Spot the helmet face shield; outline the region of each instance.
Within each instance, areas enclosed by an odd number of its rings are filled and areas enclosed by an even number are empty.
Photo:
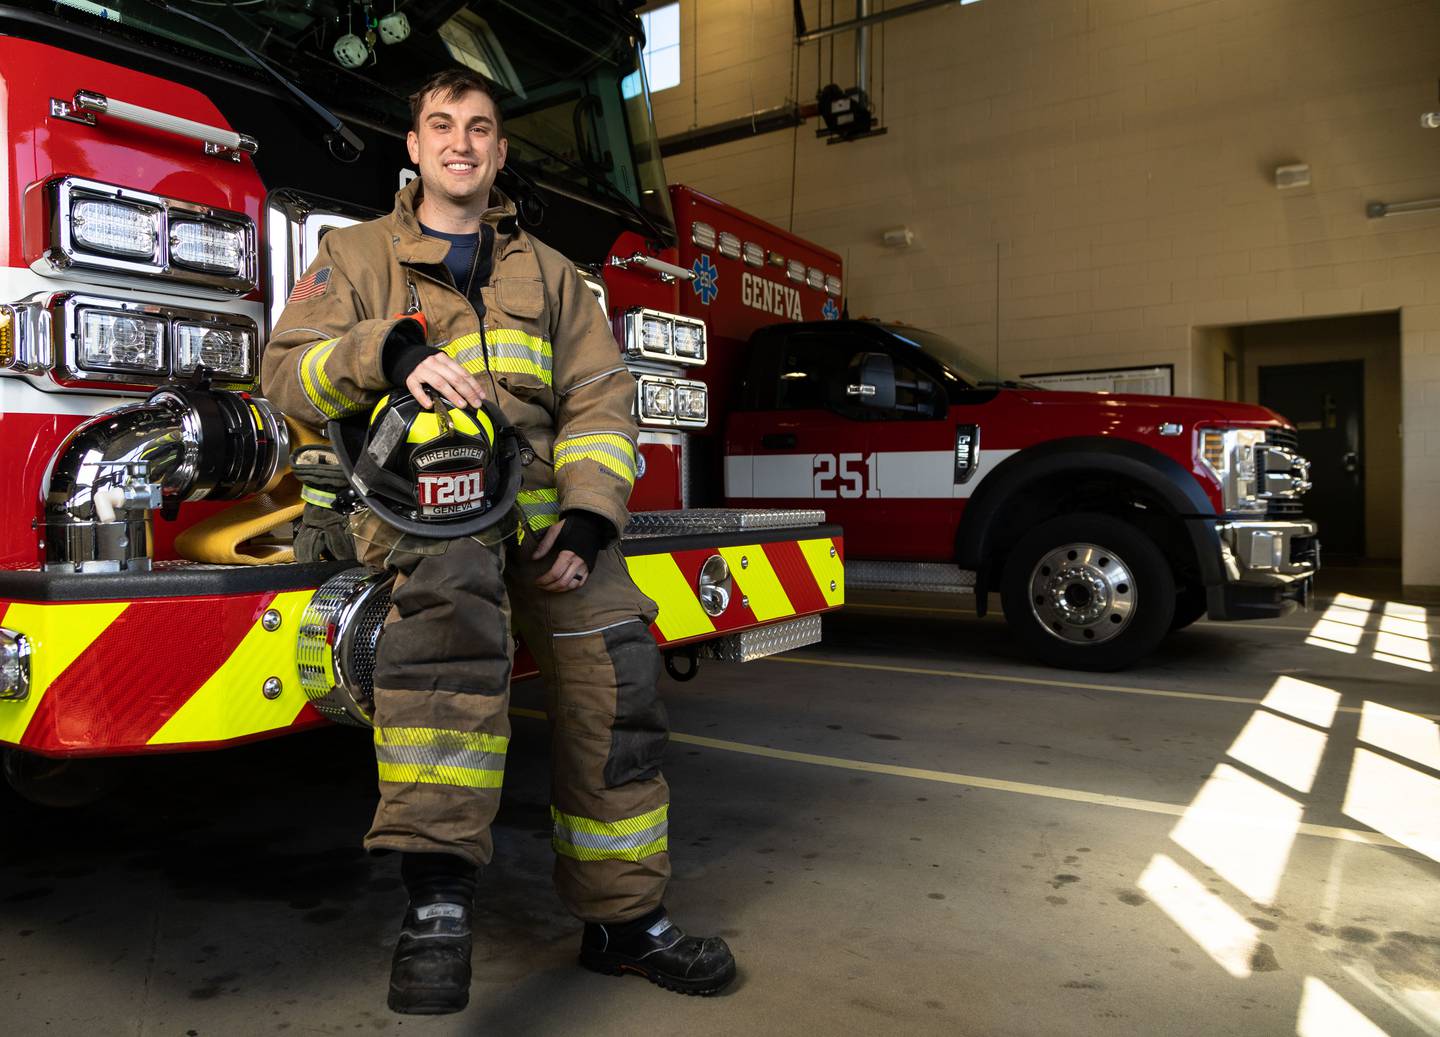
[[[502,520],[512,507],[521,480],[516,436],[497,406],[486,400],[479,409],[462,408],[438,398],[433,410],[425,410],[409,393],[395,393],[382,398],[367,418],[361,416],[330,423],[329,431],[342,467],[364,501],[382,520],[408,534],[443,539],[472,535]]]

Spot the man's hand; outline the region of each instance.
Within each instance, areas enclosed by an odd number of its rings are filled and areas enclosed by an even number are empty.
[[[458,362],[447,354],[437,351],[423,360],[405,379],[405,386],[424,409],[430,409],[433,404],[432,396],[425,390],[430,389],[453,402],[478,407],[486,397],[479,381]]]
[[[583,559],[571,550],[562,550],[558,554],[551,568],[535,580],[535,585],[541,589],[556,593],[562,593],[577,589],[583,585],[589,574],[589,568]],[[567,520],[561,519],[547,529],[532,554],[533,559],[540,560],[553,549]]]

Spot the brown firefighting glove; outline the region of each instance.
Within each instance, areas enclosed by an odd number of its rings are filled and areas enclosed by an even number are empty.
[[[301,498],[307,503],[294,531],[294,548],[297,561],[308,562],[327,560],[354,560],[356,556],[354,544],[349,532],[347,513],[355,502],[355,494],[338,463],[334,450],[327,443],[303,447],[293,452],[291,458],[291,470],[302,484]]]

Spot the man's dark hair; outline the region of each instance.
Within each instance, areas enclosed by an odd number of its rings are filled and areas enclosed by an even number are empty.
[[[426,81],[409,99],[412,117],[412,130],[418,133],[420,120],[426,100],[435,93],[441,101],[457,101],[467,93],[474,91],[481,93],[491,100],[496,113],[496,137],[504,137],[503,118],[493,84],[481,74],[468,68],[456,67],[439,72]]]

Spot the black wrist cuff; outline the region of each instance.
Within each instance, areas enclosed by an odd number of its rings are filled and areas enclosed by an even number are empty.
[[[582,559],[588,569],[593,569],[600,550],[615,538],[614,525],[598,514],[578,509],[562,513],[565,524],[558,537],[555,547],[557,552],[569,550]]]
[[[417,321],[408,318],[398,320],[389,333],[382,348],[382,370],[387,381],[394,386],[403,388],[408,377],[426,358],[438,351],[425,343],[425,331]]]

